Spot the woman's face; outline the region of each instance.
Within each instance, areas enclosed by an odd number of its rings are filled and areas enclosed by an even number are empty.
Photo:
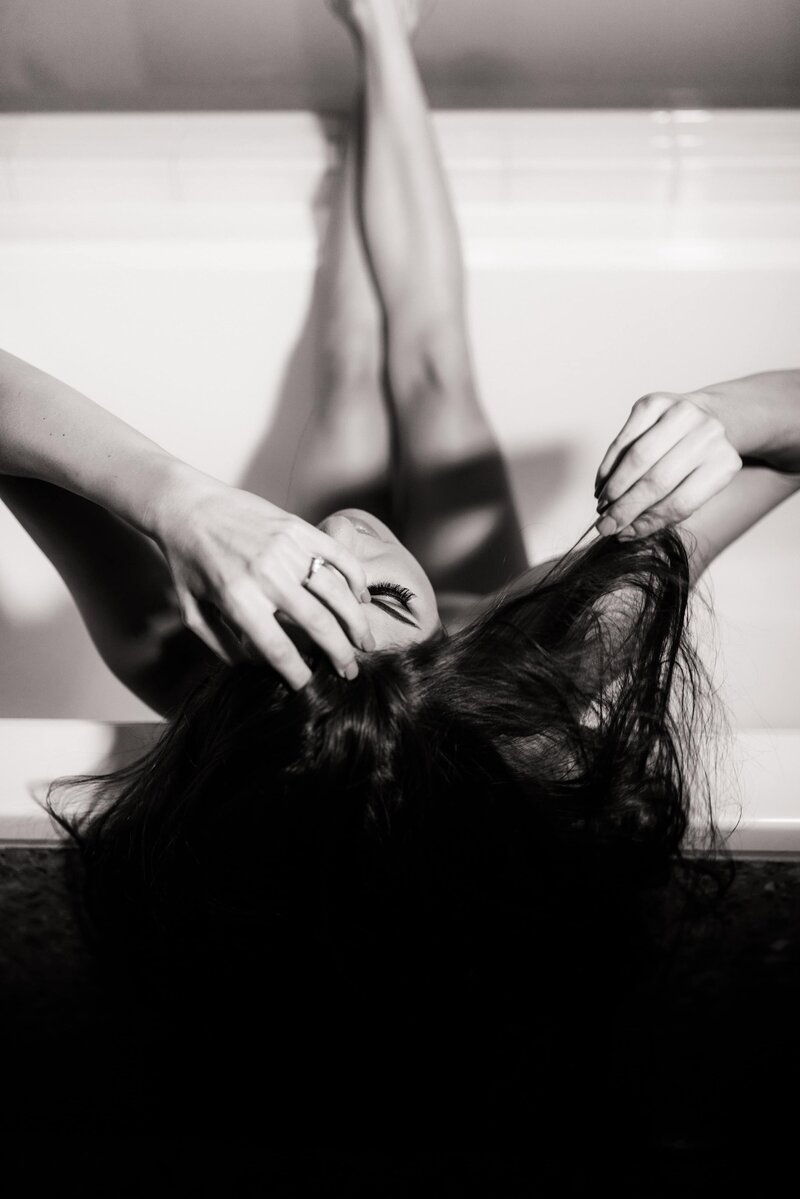
[[[376,517],[360,509],[350,508],[336,511],[321,521],[318,527],[328,535],[343,544],[363,565],[373,602],[365,607],[366,617],[378,649],[404,646],[427,638],[441,627],[434,590],[422,567],[385,524]]]

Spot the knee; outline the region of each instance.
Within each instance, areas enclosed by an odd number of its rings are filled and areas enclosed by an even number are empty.
[[[438,396],[448,400],[465,399],[472,395],[474,388],[468,341],[462,327],[452,321],[443,321],[398,331],[390,338],[388,364],[389,379],[393,396],[399,403],[409,404],[419,400],[427,401]]]
[[[364,392],[373,393],[379,387],[383,367],[379,332],[374,330],[357,330],[349,329],[341,332],[331,330],[322,346],[319,364],[322,384],[326,394],[341,391],[357,394]]]

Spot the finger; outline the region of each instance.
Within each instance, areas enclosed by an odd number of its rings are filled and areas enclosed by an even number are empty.
[[[309,682],[312,673],[291,639],[281,628],[275,617],[276,607],[249,578],[240,578],[235,591],[228,589],[225,598],[227,612],[246,635],[255,648],[293,689],[299,690]]]
[[[706,418],[692,403],[674,405],[667,410],[645,431],[638,436],[622,453],[601,490],[598,499],[600,503],[606,502],[613,503],[631,488],[683,439]]]
[[[343,574],[353,594],[363,603],[371,602],[371,596],[367,588],[367,579],[363,564],[344,545],[322,531],[309,526],[309,528],[314,535],[310,540],[310,552],[323,558]]]
[[[349,635],[351,642],[362,649],[368,651],[375,650],[376,644],[367,620],[364,604],[355,599],[346,581],[336,567],[326,569],[320,569],[313,575],[305,589],[327,606]]]
[[[696,469],[670,494],[643,514],[618,535],[621,541],[649,535],[663,528],[679,524],[690,516],[727,485],[730,480],[730,469],[719,464],[711,465],[706,463]]]
[[[622,454],[632,442],[650,427],[672,404],[672,399],[667,396],[652,395],[644,397],[635,403],[629,416],[616,438],[612,441],[602,460],[597,472],[595,482],[596,497]]]
[[[353,678],[358,672],[353,647],[340,623],[329,607],[311,592],[300,577],[305,567],[304,550],[294,543],[289,544],[294,551],[291,561],[259,561],[247,578],[272,605],[276,609],[305,631],[329,656],[336,670],[344,677]],[[334,575],[339,574],[338,569],[327,564],[329,569],[319,569],[309,578],[309,586],[316,584],[316,588],[337,587],[351,610],[363,607],[355,600],[343,576],[336,582]],[[357,618],[365,649],[375,649],[375,643],[369,639],[369,631],[365,618]]]
[[[710,432],[708,428],[699,428],[687,434],[661,457],[656,456],[654,465],[626,491],[603,511],[603,519],[613,520],[617,530],[623,529],[643,513],[672,493],[689,475],[708,459]],[[643,462],[658,453],[658,442],[652,442],[652,451],[646,451],[641,458]],[[667,444],[673,441],[672,435],[668,435]],[[631,452],[638,450],[638,441]]]
[[[358,665],[355,659],[353,646],[336,618],[327,606],[307,590],[297,585],[281,606],[281,610],[305,630],[312,639],[329,657],[334,667],[341,676],[354,679],[358,673]]]

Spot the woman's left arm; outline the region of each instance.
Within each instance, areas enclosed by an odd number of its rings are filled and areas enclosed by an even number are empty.
[[[766,372],[707,387],[688,396],[722,423],[729,441],[746,463],[757,462],[784,473],[800,474],[800,370]]]
[[[627,421],[610,446],[598,469],[596,488],[599,512],[598,533],[626,538],[644,536],[672,524],[693,535],[692,575],[695,579],[719,552],[800,487],[800,371],[768,372],[707,387],[687,395],[653,393],[636,402]]]

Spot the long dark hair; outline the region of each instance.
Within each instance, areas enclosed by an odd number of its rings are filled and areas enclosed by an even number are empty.
[[[228,979],[242,970],[295,981],[292,994],[326,996],[321,1004],[386,1019],[388,999],[418,1037],[422,1022],[452,1025],[453,1011],[482,1010],[501,992],[506,1025],[516,1028],[537,986],[530,962],[546,960],[571,981],[606,964],[610,930],[629,922],[636,896],[666,882],[685,845],[692,803],[710,832],[708,782],[702,763],[712,695],[692,642],[687,613],[689,578],[686,550],[677,533],[665,531],[642,542],[597,540],[526,592],[501,599],[460,633],[363,657],[358,680],[344,682],[321,656],[308,686],[292,693],[265,663],[219,664],[186,700],[146,756],[114,773],[72,781],[97,786],[96,802],[79,816],[48,802],[80,846],[85,869],[87,905],[95,930],[118,951],[144,953],[173,966],[205,961]]]

